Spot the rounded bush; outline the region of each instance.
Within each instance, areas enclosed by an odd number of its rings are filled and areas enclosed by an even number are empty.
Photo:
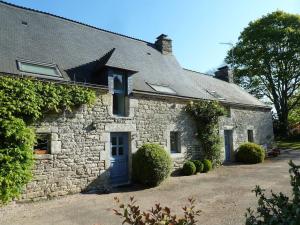
[[[188,161],[184,163],[182,170],[184,175],[188,176],[192,175],[196,173],[196,168],[195,164],[192,161]]]
[[[265,156],[265,152],[263,148],[260,146],[254,143],[250,143],[248,142],[240,145],[236,154],[236,160],[239,162],[250,164],[260,163],[264,161]]]
[[[203,170],[204,165],[203,164],[200,160],[192,160],[192,161],[194,164],[196,168],[196,173],[199,173],[197,172],[201,173]]]
[[[157,186],[164,180],[169,176],[172,170],[172,161],[170,156],[160,145],[156,144],[145,144],[139,148],[137,152],[133,156],[133,178],[135,181],[148,186]]]
[[[210,160],[206,159],[204,160],[203,161],[203,172],[205,173],[211,170],[212,170],[212,162]]]

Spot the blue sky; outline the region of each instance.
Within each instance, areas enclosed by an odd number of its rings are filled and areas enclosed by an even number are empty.
[[[209,71],[219,66],[223,61],[229,46],[218,44],[221,42],[236,42],[240,33],[249,22],[262,16],[278,9],[293,13],[300,13],[300,0],[83,0],[6,0],[8,2],[52,13],[61,16],[89,24],[94,26],[152,42],[154,42],[156,37],[162,33],[167,34],[173,41],[173,50],[178,60],[183,67],[203,72]]]

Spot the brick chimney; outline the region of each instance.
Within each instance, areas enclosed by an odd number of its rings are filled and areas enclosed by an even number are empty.
[[[157,37],[157,39],[155,43],[155,45],[157,49],[158,50],[163,54],[168,54],[172,53],[172,41],[167,35],[163,34],[161,34],[161,35]]]
[[[215,78],[217,78],[224,81],[231,83],[234,83],[233,77],[233,73],[232,72],[227,65],[219,68],[218,69],[215,73]]]

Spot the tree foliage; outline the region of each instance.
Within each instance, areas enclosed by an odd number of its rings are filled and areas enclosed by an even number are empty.
[[[300,123],[300,100],[295,106],[294,108],[290,110],[288,118],[289,121],[289,125],[294,125],[298,123]],[[289,103],[292,104],[296,101],[297,101],[298,98],[300,98],[300,90],[298,90],[297,95],[296,95],[290,99]]]
[[[66,110],[70,110],[75,107],[85,103],[90,104],[95,100],[95,92],[86,88],[75,86],[69,86],[65,85],[39,81],[34,79],[15,78],[2,76],[0,78],[0,143],[0,202],[5,203],[18,196],[25,184],[29,181],[32,176],[31,171],[33,164],[33,148],[35,141],[35,136],[34,131],[30,126],[31,123],[41,118],[46,113],[60,112]]]
[[[286,13],[281,11],[276,11],[250,23],[242,32],[236,45],[228,53],[226,61],[234,67],[235,81],[250,92],[260,98],[267,97],[274,106],[277,112],[280,123],[280,128],[282,135],[287,134],[288,120],[288,115],[290,110],[294,109],[300,100],[300,96],[290,105],[289,100],[296,94],[300,84],[300,16]]]
[[[220,144],[219,128],[218,125],[219,117],[225,115],[225,109],[216,101],[212,101],[200,100],[198,101],[192,102],[187,105],[185,109],[192,117],[195,122],[197,130],[197,137],[201,146],[201,150],[203,151],[205,160],[206,158],[216,163],[220,163],[220,153],[221,149]]]
[[[256,212],[248,208],[248,212],[246,215],[246,225],[300,225],[300,171],[299,173],[300,166],[295,165],[291,160],[289,164],[291,168],[290,168],[289,172],[290,172],[291,183],[293,194],[291,199],[287,196],[280,192],[278,194],[271,192],[271,196],[269,197],[266,196],[264,190],[257,186],[254,191],[257,197],[259,195],[258,206]]]

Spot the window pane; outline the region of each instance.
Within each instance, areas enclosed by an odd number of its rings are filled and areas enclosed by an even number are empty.
[[[123,145],[123,137],[120,136],[119,138],[119,142],[118,145]]]
[[[119,147],[119,153],[118,151],[119,155],[123,155],[124,154],[123,147]]]
[[[117,91],[122,91],[122,92],[125,90],[124,86],[125,88],[124,81],[124,76],[120,75],[114,75],[114,90]]]
[[[111,152],[112,156],[115,156],[117,151],[117,148],[116,147],[112,147],[112,154]]]
[[[253,142],[254,138],[253,140],[253,130],[249,130],[247,131],[248,133],[248,142]]]
[[[125,95],[123,94],[114,94],[113,97],[113,114],[123,116],[125,115]]]
[[[160,92],[172,94],[176,94],[176,92],[172,89],[170,87],[157,85],[149,84],[155,91]]]
[[[60,77],[62,77],[61,76],[58,70],[55,66],[48,66],[33,64],[31,63],[19,62],[20,68],[21,71],[38,74],[51,76]]]
[[[171,152],[174,153],[178,153],[180,152],[179,143],[179,133],[177,132],[170,132],[170,140]]]
[[[37,140],[36,145],[34,147],[34,151],[38,154],[42,154],[49,153],[50,151],[51,135],[49,134],[37,134],[36,136]],[[40,152],[43,151],[43,153]]]
[[[112,137],[111,140],[111,144],[113,145],[117,145],[117,138],[116,137]]]

